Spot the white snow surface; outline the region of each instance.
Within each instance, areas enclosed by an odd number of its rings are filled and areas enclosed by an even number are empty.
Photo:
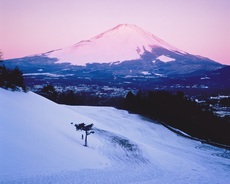
[[[141,73],[144,75],[150,75],[152,74],[148,71],[142,71]]]
[[[183,52],[165,42],[154,35],[146,31],[135,25],[129,24],[121,24],[88,40],[84,40],[72,46],[55,51],[47,53],[47,56],[53,58],[57,58],[59,59],[58,63],[69,62],[74,65],[85,65],[88,63],[110,63],[120,61],[124,61],[128,60],[139,59],[145,50],[151,52],[153,48],[158,47],[162,47],[172,51]]]
[[[175,59],[164,55],[162,55],[158,57],[155,59],[161,60],[159,61],[166,62],[175,61]],[[154,64],[156,60],[154,60],[153,62]]]
[[[22,75],[27,76],[39,76],[39,75],[52,77],[56,78],[54,77],[62,77],[69,76],[73,76],[73,74],[59,75],[61,74],[54,74],[47,72],[40,72],[38,73],[26,73]]]
[[[137,115],[130,114],[126,111],[108,107],[69,106],[59,105],[31,92],[26,93],[20,92],[13,92],[0,89],[0,184],[11,183],[24,184],[44,184],[49,183],[53,184],[79,183],[83,184],[94,183],[116,183],[120,184],[133,183],[148,184],[152,183],[163,184],[185,184],[183,183],[216,184],[218,183],[225,184],[229,183],[230,173],[230,151],[215,147],[185,138],[177,135],[156,122],[152,122]],[[94,128],[95,134],[90,135],[88,140],[89,146],[85,147],[81,137],[82,132],[76,131],[74,126],[70,124],[71,122],[78,123],[94,124]]]

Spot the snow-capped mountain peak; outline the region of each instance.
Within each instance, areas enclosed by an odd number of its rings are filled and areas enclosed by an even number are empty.
[[[51,52],[47,55],[50,57],[58,58],[60,62],[69,62],[75,65],[83,65],[94,62],[101,63],[109,63],[119,61],[132,60],[141,58],[141,55],[146,51],[152,52],[152,49],[162,47],[165,49],[172,51],[181,52],[176,48],[170,45],[154,35],[146,31],[135,25],[129,24],[120,24],[115,27],[104,32],[88,40],[84,40],[74,45],[57,51]]]

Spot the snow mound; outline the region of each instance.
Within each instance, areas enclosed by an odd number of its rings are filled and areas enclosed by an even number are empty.
[[[0,88],[0,183],[37,183],[128,183],[157,183],[161,184],[170,183],[203,183],[228,183],[229,177],[229,151],[183,138],[171,132],[161,125],[144,119],[137,115],[132,115],[125,111],[109,107],[66,106],[57,104],[31,92],[26,93],[6,91]],[[94,128],[95,134],[90,135],[88,141],[89,147],[83,147],[84,142],[81,139],[82,132],[76,132],[73,126],[69,122],[90,124],[94,122]]]

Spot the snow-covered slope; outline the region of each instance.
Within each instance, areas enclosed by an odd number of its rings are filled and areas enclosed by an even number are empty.
[[[60,60],[57,62],[69,62],[76,65],[84,65],[87,63],[97,62],[100,63],[109,63],[119,61],[123,61],[130,60],[139,59],[144,52],[147,51],[151,52],[154,47],[162,47],[171,51],[181,52],[176,48],[172,46],[148,32],[142,29],[135,25],[127,24],[121,24],[105,32],[96,36],[89,40],[84,40],[70,47],[54,51],[47,54],[50,57],[58,58]]]
[[[171,132],[161,125],[144,119],[139,116],[130,114],[126,111],[118,110],[114,108],[106,107],[97,107],[65,106],[56,104],[42,97],[31,92],[26,93],[18,92],[12,92],[0,89],[0,183],[65,183],[157,183],[161,184],[172,183],[215,183],[228,184],[230,175],[230,153],[226,150],[203,144],[199,142],[186,139]],[[81,138],[82,132],[76,132],[73,126],[69,122],[79,123],[83,122],[87,124],[94,123],[95,134],[89,136],[89,147],[84,147]]]
[[[61,170],[73,167],[76,169],[91,168],[101,168],[105,163],[105,158],[95,151],[88,149],[84,149],[78,139],[74,140],[76,133],[73,126],[70,124],[72,120],[76,122],[83,121],[91,121],[91,120],[64,107],[56,104],[31,92],[27,94],[19,92],[11,92],[0,89],[0,123],[1,121],[0,128],[0,146],[1,150],[0,157],[0,173],[9,177],[24,173],[48,172],[52,170]],[[86,156],[88,161],[85,162]],[[93,157],[89,156],[93,154]]]
[[[161,61],[164,62],[176,61],[175,60],[174,58],[167,57],[169,56],[162,55],[156,58],[157,59]],[[154,63],[157,61],[155,60],[152,62]]]

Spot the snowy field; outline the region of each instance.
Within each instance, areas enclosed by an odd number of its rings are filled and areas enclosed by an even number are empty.
[[[226,150],[184,138],[170,131],[161,125],[147,120],[137,115],[130,114],[126,111],[108,107],[66,106],[56,104],[38,95],[31,92],[26,93],[18,92],[12,92],[0,89],[0,184],[7,184],[13,183],[22,184],[91,184],[113,183],[124,184],[130,183],[141,184],[182,184],[186,183],[195,184],[229,184],[230,178],[230,150]],[[77,132],[71,122],[76,123],[94,124],[94,131],[96,132],[88,137],[88,143],[89,147],[84,147],[84,143],[81,139],[82,132]]]

